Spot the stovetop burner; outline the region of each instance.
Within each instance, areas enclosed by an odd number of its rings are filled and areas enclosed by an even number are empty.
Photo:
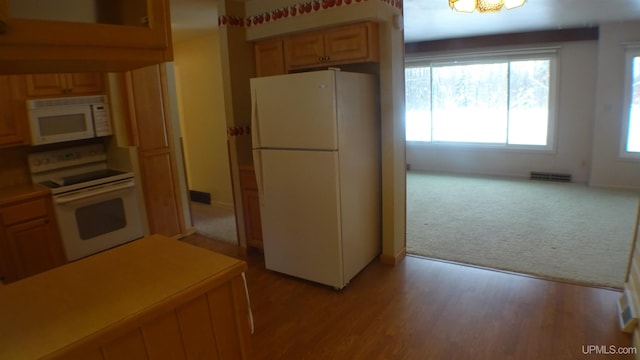
[[[109,169],[103,169],[101,170],[93,171],[81,174],[73,175],[45,181],[46,185],[45,186],[53,187],[55,188],[63,186],[67,186],[86,182],[110,177],[118,175],[125,174],[125,172],[117,170]]]
[[[134,173],[107,168],[106,153],[102,143],[91,144],[29,154],[28,158],[32,181],[50,188],[53,195],[105,185],[134,178]]]

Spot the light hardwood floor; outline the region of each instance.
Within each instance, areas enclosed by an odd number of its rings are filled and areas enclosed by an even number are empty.
[[[500,360],[517,359],[633,359],[634,356],[583,354],[589,350],[589,345],[623,347],[631,347],[631,336],[618,331],[615,302],[621,293],[613,290],[574,285],[409,256],[395,267],[373,262],[340,291],[266,270],[261,253],[250,252],[246,259],[249,264],[247,279],[255,326],[253,338],[253,352],[256,359],[457,359],[463,360],[482,359]],[[238,253],[235,248],[191,238],[185,240],[235,257]]]

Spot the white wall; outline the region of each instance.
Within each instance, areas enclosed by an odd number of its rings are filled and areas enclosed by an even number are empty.
[[[585,182],[589,179],[594,102],[596,86],[597,57],[598,49],[596,41],[579,41],[559,44],[558,55],[558,94],[556,104],[556,134],[554,151],[545,153],[523,150],[509,150],[471,147],[451,144],[445,145],[421,145],[408,144],[407,149],[407,161],[413,170],[423,170],[458,173],[523,177],[528,177],[531,171],[566,173],[572,174],[574,181]]]
[[[640,162],[620,158],[619,154],[624,118],[623,104],[624,96],[625,43],[633,42],[640,43],[640,21],[635,22],[607,24],[600,27],[600,36],[598,57],[596,101],[595,106],[595,123],[594,127],[592,167],[590,185],[597,186],[640,189]]]
[[[233,208],[233,201],[227,143],[227,131],[223,92],[222,87],[219,40],[217,30],[208,34],[174,44],[174,60],[176,71],[178,98],[180,113],[180,125],[183,137],[189,190],[203,191],[211,194],[212,203]]]
[[[619,158],[619,149],[622,136],[624,76],[624,43],[640,41],[640,22],[601,24],[599,40],[542,45],[559,45],[559,91],[557,101],[557,114],[555,150],[551,153],[542,153],[488,149],[467,148],[460,146],[416,146],[409,144],[407,148],[407,160],[412,169],[458,173],[522,177],[528,177],[530,171],[558,172],[572,174],[574,181],[588,183],[592,186],[640,189],[640,162]]]

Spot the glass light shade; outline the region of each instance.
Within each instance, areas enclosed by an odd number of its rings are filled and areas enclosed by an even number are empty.
[[[470,13],[477,9],[480,12],[498,12],[504,7],[507,9],[511,9],[522,6],[527,0],[449,0],[449,6],[457,11]]]
[[[470,13],[474,11],[476,7],[477,1],[475,0],[449,0],[449,4],[451,8],[461,12],[468,12]]]
[[[479,12],[498,12],[502,8],[504,4],[504,0],[478,0],[477,4],[477,8]]]

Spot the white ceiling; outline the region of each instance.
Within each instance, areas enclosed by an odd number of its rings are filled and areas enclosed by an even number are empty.
[[[448,0],[404,0],[404,12],[405,42],[411,42],[431,40],[526,31],[564,29],[568,28],[596,26],[601,23],[631,20],[640,20],[640,0],[527,0],[524,6],[510,10],[503,10],[497,13],[461,13],[451,10],[448,5]]]
[[[404,21],[405,41],[410,42],[527,31],[574,28],[596,26],[602,23],[635,20],[640,20],[640,0],[528,0],[524,7],[493,13],[459,13],[449,9],[448,0],[404,0]],[[175,41],[179,41],[215,28],[217,24],[217,0],[171,0],[172,26]]]

